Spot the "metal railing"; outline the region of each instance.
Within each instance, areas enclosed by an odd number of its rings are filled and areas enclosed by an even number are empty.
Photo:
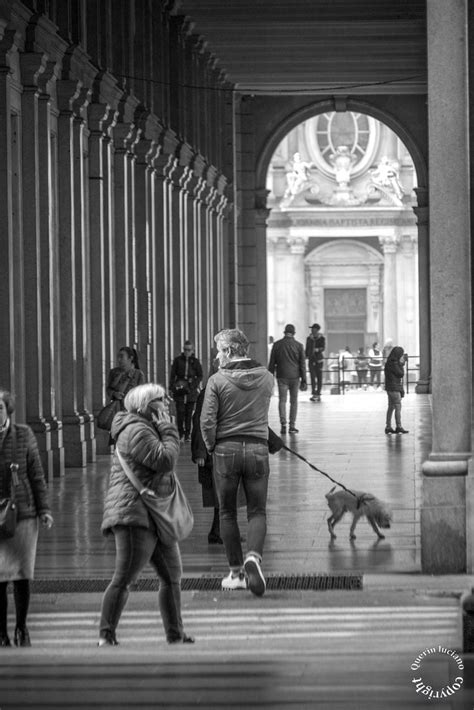
[[[358,375],[365,371],[356,368],[355,362],[358,358],[355,356],[340,356],[336,358],[328,357],[324,359],[324,364],[322,372],[323,378],[323,388],[330,386],[331,394],[345,394],[345,390],[356,389],[376,389],[384,386],[384,365],[376,371],[378,375],[372,375],[373,370],[368,367],[364,374]],[[404,387],[407,394],[410,392],[410,387],[414,388],[419,376],[419,356],[409,356],[405,368]],[[310,377],[308,371],[308,382],[310,382]]]

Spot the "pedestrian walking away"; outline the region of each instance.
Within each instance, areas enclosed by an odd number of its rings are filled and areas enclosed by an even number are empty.
[[[101,610],[99,646],[117,646],[116,629],[129,595],[130,585],[134,583],[145,565],[150,563],[155,570],[159,580],[158,600],[163,624],[168,643],[191,643],[195,640],[184,632],[181,614],[181,587],[182,565],[178,543],[165,544],[161,542],[145,505],[121,465],[116,451],[113,457],[107,493],[105,498],[102,531],[105,535],[114,535],[116,554],[114,575],[103,596]],[[164,497],[170,496],[174,488],[172,475],[179,453],[179,440],[177,428],[171,421],[165,400],[165,389],[160,385],[151,383],[136,387],[127,394],[124,402],[126,411],[120,412],[115,416],[112,427],[112,433],[121,456],[144,487],[152,490],[157,496]]]
[[[191,440],[192,417],[200,389],[200,384],[203,377],[203,370],[200,362],[194,353],[194,344],[187,339],[184,344],[182,353],[173,360],[170,374],[169,391],[174,400],[176,408],[176,420],[180,439],[187,441]]]
[[[295,339],[295,327],[291,324],[286,324],[284,332],[284,337],[274,343],[271,353],[268,369],[272,375],[276,374],[279,397],[279,415],[281,427],[280,434],[287,434],[287,406],[288,392],[290,397],[289,426],[289,434],[297,434],[296,421],[298,406],[298,392],[300,388],[303,392],[307,389],[305,355],[303,345]]]
[[[385,388],[388,398],[388,406],[386,416],[385,434],[405,434],[409,432],[403,428],[401,418],[402,405],[401,401],[404,396],[403,378],[405,373],[404,368],[408,358],[403,348],[399,346],[395,346],[390,352],[384,369],[385,375]],[[392,416],[395,412],[395,420],[396,428],[394,431],[391,425]]]
[[[266,507],[269,471],[268,428],[268,411],[273,388],[273,378],[266,368],[248,356],[249,342],[244,333],[237,329],[221,330],[215,337],[220,365],[219,371],[210,377],[207,383],[200,420],[202,436],[208,451],[213,456],[214,478],[219,502],[220,516],[220,531],[230,569],[228,576],[222,580],[222,589],[233,590],[249,588],[254,595],[261,596],[265,592],[266,584],[261,565],[266,534]],[[243,486],[247,501],[247,553],[244,560],[237,517],[237,497],[240,480]]]
[[[34,570],[38,537],[38,520],[48,529],[53,525],[53,518],[51,514],[45,477],[35,437],[30,426],[12,423],[11,416],[14,410],[14,399],[9,391],[0,388],[0,499],[13,498],[17,510],[14,536],[0,539],[0,648],[11,647],[7,626],[8,599],[7,592],[8,583],[12,581],[16,616],[16,622],[13,639],[16,646],[23,647],[31,646],[27,622],[30,598],[30,581],[34,576]]]
[[[324,357],[323,353],[326,345],[324,336],[320,331],[321,329],[319,323],[314,323],[311,327],[311,333],[306,340],[305,355],[308,360],[308,365],[311,381],[311,394],[310,401],[320,401],[321,390],[322,386],[322,376],[324,361]]]

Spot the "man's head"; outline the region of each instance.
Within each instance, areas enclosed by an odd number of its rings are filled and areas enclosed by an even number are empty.
[[[312,333],[314,336],[318,334],[320,330],[320,326],[318,323],[314,323],[312,324],[314,325],[310,326]]]
[[[294,336],[296,331],[294,325],[290,324],[285,325],[284,334],[286,336]]]
[[[249,342],[245,334],[240,329],[223,329],[214,336],[218,351],[217,355],[221,367],[232,360],[247,357],[249,346]]]
[[[194,347],[192,342],[188,340],[186,340],[183,345],[183,352],[186,358],[188,358],[192,355],[194,351]]]

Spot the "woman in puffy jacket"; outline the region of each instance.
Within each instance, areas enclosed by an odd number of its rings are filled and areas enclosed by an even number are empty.
[[[7,630],[7,585],[12,580],[16,615],[16,625],[14,633],[14,642],[16,646],[27,647],[31,645],[28,629],[26,623],[30,597],[30,581],[33,577],[38,536],[38,518],[47,529],[54,523],[50,511],[46,482],[35,437],[31,429],[26,425],[13,424],[10,417],[14,410],[14,400],[9,392],[0,388],[0,500],[11,498],[13,483],[15,504],[17,511],[17,521],[14,536],[0,539],[0,647],[7,647],[11,645]],[[17,464],[16,476],[14,468],[10,464]]]
[[[404,434],[409,432],[402,427],[401,418],[401,401],[404,396],[403,380],[405,372],[404,368],[407,358],[403,348],[399,346],[395,346],[390,352],[386,361],[384,370],[385,374],[385,388],[388,398],[388,406],[386,416],[385,434]],[[395,417],[396,429],[394,430],[391,425],[392,415],[395,411]]]
[[[184,633],[181,615],[181,584],[182,566],[178,542],[166,546],[160,542],[147,510],[136,489],[123,470],[117,455],[117,450],[139,480],[159,496],[167,497],[172,491],[172,472],[179,454],[179,439],[176,426],[171,422],[165,402],[165,391],[161,385],[149,383],[135,387],[126,396],[124,402],[126,411],[118,413],[113,420],[111,433],[116,442],[116,451],[113,456],[108,489],[105,499],[102,530],[105,535],[113,535],[115,540],[116,558],[114,575],[104,594],[101,611],[99,646],[117,645],[116,629],[128,598],[130,585],[134,583],[147,563],[152,565],[159,578],[159,606],[168,643],[191,643],[195,640]]]

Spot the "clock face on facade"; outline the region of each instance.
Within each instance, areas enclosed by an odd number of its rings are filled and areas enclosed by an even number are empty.
[[[356,177],[364,172],[372,164],[377,148],[380,134],[378,122],[373,118],[361,113],[349,112],[328,112],[317,116],[305,122],[305,138],[313,161],[321,171],[329,177],[334,177],[335,171],[331,158],[342,146],[346,147],[353,156],[351,175]]]

